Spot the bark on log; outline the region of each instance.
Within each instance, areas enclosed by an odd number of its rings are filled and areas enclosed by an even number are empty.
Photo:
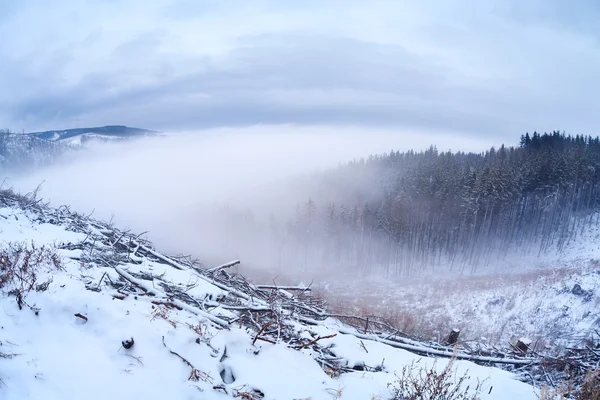
[[[529,349],[530,344],[531,346],[531,340],[527,338],[521,338],[517,341],[516,347],[522,354],[526,354]]]

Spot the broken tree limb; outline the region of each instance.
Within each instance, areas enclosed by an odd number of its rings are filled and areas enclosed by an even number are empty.
[[[172,350],[166,345],[165,340],[163,335],[162,337],[162,341],[165,348],[172,354],[176,356],[182,360],[186,364],[191,368],[191,371],[188,380],[193,381],[197,381],[201,380],[205,382],[212,382],[212,378],[207,374],[195,368],[193,364],[185,358],[178,353]]]
[[[259,330],[254,339],[252,343],[252,345],[255,345],[256,342],[259,337],[269,326],[273,324],[273,321],[269,321]]]
[[[330,334],[332,335],[323,336],[319,336],[313,340],[303,345],[295,347],[297,348],[295,349],[303,349],[308,347],[316,343],[321,340],[326,339],[332,338],[338,335],[336,334]]]
[[[138,279],[134,277],[124,270],[118,266],[114,266],[115,271],[125,279],[134,285],[140,288],[145,291],[148,295],[152,296],[156,296],[158,291],[150,285],[149,285],[142,280]]]
[[[175,268],[181,270],[185,270],[186,268],[168,257],[161,254],[151,249],[136,242],[133,242],[134,245],[139,245],[139,248],[169,264]]]
[[[224,269],[226,269],[237,265],[240,264],[240,260],[238,259],[218,266],[205,270],[209,273],[214,273]]]

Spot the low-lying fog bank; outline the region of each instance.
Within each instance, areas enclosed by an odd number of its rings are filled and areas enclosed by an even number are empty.
[[[53,166],[25,176],[12,175],[6,183],[23,192],[30,192],[42,183],[39,195],[54,205],[66,204],[82,213],[94,212],[95,218],[113,219],[116,224],[141,232],[149,231],[148,236],[168,252],[192,254],[208,264],[239,258],[256,268],[273,262],[264,254],[270,252],[269,245],[257,232],[245,232],[228,224],[220,210],[229,209],[249,213],[249,217],[263,220],[264,231],[269,232],[269,219],[284,220],[292,216],[296,205],[305,201],[311,195],[303,183],[311,173],[335,167],[341,163],[392,150],[425,150],[433,143],[441,150],[481,151],[490,145],[489,141],[455,134],[412,130],[392,131],[337,127],[258,126],[250,128],[220,129],[172,134],[161,137],[95,145],[65,157]],[[233,249],[229,239],[233,234],[238,239]]]

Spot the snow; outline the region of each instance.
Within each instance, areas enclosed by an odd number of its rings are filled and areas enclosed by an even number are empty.
[[[544,346],[569,346],[584,338],[590,337],[600,326],[600,266],[596,261],[582,258],[567,262],[512,274],[434,279],[430,278],[412,282],[398,282],[364,278],[358,285],[347,280],[331,280],[326,285],[314,284],[331,299],[331,304],[340,312],[351,314],[380,315],[395,322],[407,333],[421,335],[427,339],[443,340],[452,329],[459,329],[462,340],[481,340],[492,345],[505,346],[523,337],[531,339],[533,345],[543,350]],[[580,285],[582,292],[573,291],[574,285]]]
[[[105,135],[97,133],[86,133],[64,139],[62,137],[57,139],[51,139],[56,140],[66,144],[71,147],[79,148],[84,146],[92,142],[111,142],[122,141],[127,139],[126,137],[109,135]]]
[[[152,304],[151,297],[128,296],[123,301],[113,297],[113,293],[105,290],[98,292],[86,289],[86,284],[96,285],[105,273],[113,280],[119,278],[114,268],[81,265],[77,260],[82,252],[61,250],[65,270],[60,272],[40,271],[38,282],[53,279],[45,292],[32,291],[26,298],[27,303],[40,310],[38,315],[27,308],[19,311],[14,296],[1,295],[0,353],[17,355],[12,358],[0,358],[0,398],[7,400],[28,399],[155,399],[226,399],[238,392],[260,390],[267,399],[387,399],[390,394],[388,385],[405,366],[418,359],[423,366],[432,366],[435,361],[382,343],[348,334],[351,330],[332,318],[325,326],[306,326],[298,323],[296,328],[309,338],[337,334],[333,338],[323,339],[321,345],[330,345],[337,356],[347,359],[349,368],[361,363],[372,366],[383,365],[382,372],[347,372],[336,378],[328,376],[314,359],[311,348],[296,350],[283,343],[274,344],[258,341],[253,345],[254,333],[233,324],[229,329],[222,329],[186,307],[181,310],[164,308],[161,304]],[[0,208],[0,246],[19,241],[51,246],[83,240],[84,234],[67,231],[63,226],[37,223],[29,212],[8,208]],[[519,381],[509,372],[464,361],[455,361],[458,373],[469,371],[472,383],[486,380],[481,399],[537,399],[535,388]],[[154,275],[164,274],[170,281],[189,287],[195,298],[210,300],[225,293],[222,289],[199,277],[192,269],[179,270],[171,266],[156,263],[144,258],[141,264],[122,264],[116,269],[134,279],[130,272],[150,272]],[[170,351],[181,355],[210,378],[197,381],[188,380],[192,369]],[[160,289],[151,281],[143,281],[148,290],[159,293]],[[130,349],[122,348],[121,342],[132,337],[135,343]],[[443,368],[449,360],[439,358],[435,368]],[[204,328],[200,335],[189,327],[200,325]],[[163,310],[167,319],[157,316],[157,310]],[[221,384],[229,394],[213,388]],[[87,321],[74,315],[79,313],[87,317]]]

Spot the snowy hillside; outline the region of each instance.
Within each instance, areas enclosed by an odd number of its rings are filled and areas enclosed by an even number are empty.
[[[581,345],[585,340],[599,341],[600,315],[600,227],[594,222],[578,232],[561,253],[549,252],[538,257],[511,257],[497,263],[497,268],[492,272],[463,276],[427,275],[419,279],[405,280],[387,280],[376,277],[365,277],[358,282],[351,276],[324,277],[314,286],[330,300],[330,304],[336,311],[365,315],[378,315],[392,321],[404,332],[422,337],[439,339],[455,328],[461,329],[463,339],[481,341],[498,346],[507,346],[523,336],[533,339],[536,350],[556,349]],[[597,220],[598,213],[590,219]]]
[[[462,338],[504,347],[524,336],[533,339],[535,349],[543,351],[556,350],[566,346],[577,346],[588,340],[598,340],[597,330],[600,326],[600,298],[597,292],[600,287],[600,269],[597,263],[588,260],[574,263],[559,269],[541,269],[508,275],[489,275],[448,279],[432,279],[408,282],[392,282],[379,279],[366,279],[351,284],[350,279],[340,280],[330,279],[328,283],[319,285],[319,290],[330,299],[331,307],[339,312],[367,315],[378,315],[395,324],[406,333],[436,340],[444,337],[453,328],[461,329]]]
[[[327,316],[315,298],[291,290],[260,288],[247,282],[243,277],[227,273],[227,267],[201,270],[187,259],[167,257],[154,250],[151,244],[136,236],[108,225],[71,212],[67,208],[51,209],[30,198],[19,197],[7,192],[0,192],[0,302],[4,311],[0,321],[0,398],[5,399],[105,399],[109,398],[184,399],[387,399],[391,398],[405,367],[409,366],[408,373],[418,375],[422,368],[432,368],[441,373],[449,358],[434,359],[420,356],[399,347],[412,348],[418,352],[448,354],[449,349],[429,347],[389,334],[385,340],[373,327],[362,333]],[[481,399],[537,399],[534,387],[518,381],[509,372],[464,361],[454,361],[450,369],[461,377],[468,371],[462,388],[471,392],[479,386]],[[479,355],[479,361],[528,363],[528,359],[503,360]],[[459,350],[458,358],[470,357]]]
[[[23,171],[28,171],[54,163],[66,152],[72,150],[87,149],[92,143],[104,143],[157,135],[158,133],[150,130],[120,126],[106,126],[94,128],[81,128],[57,131],[50,131],[19,134],[5,130],[0,130],[0,177],[4,178],[1,173],[3,169],[7,169]]]
[[[130,138],[156,135],[157,132],[145,129],[116,125],[98,127],[88,128],[79,128],[63,130],[56,130],[40,132],[34,132],[27,134],[30,136],[54,142],[62,142],[72,146],[81,145],[88,141],[105,141],[129,139]]]
[[[18,134],[0,130],[0,173],[3,168],[33,168],[47,165],[57,158],[65,149],[63,145],[59,143],[55,143],[35,137],[24,134]]]

